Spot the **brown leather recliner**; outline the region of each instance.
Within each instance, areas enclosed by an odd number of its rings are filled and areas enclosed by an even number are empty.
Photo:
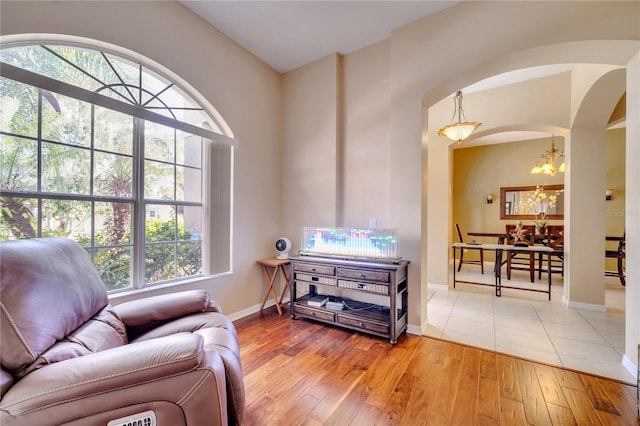
[[[43,238],[3,242],[0,246],[0,353],[1,363],[0,386],[0,421],[1,425],[122,425],[126,424],[157,425],[241,425],[245,400],[239,345],[234,326],[205,291],[184,291],[110,306],[105,288],[85,250],[72,240],[63,238]]]

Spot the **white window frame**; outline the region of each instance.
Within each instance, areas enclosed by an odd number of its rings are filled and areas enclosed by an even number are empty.
[[[176,75],[157,64],[135,53],[122,48],[91,40],[63,36],[59,39],[34,40],[26,36],[15,35],[0,37],[0,49],[21,45],[58,45],[69,44],[84,49],[108,52],[144,67],[170,81],[199,104],[208,116],[208,121],[200,127],[159,114],[139,106],[125,103],[101,94],[38,74],[4,63],[0,68],[0,72],[3,77],[93,104],[199,136],[211,143],[203,143],[202,176],[203,234],[202,241],[203,261],[202,268],[203,276],[225,275],[231,272],[233,183],[234,148],[238,145],[230,129],[219,114],[204,97]],[[168,281],[156,282],[148,284],[144,282],[144,241],[145,201],[134,188],[134,210],[133,221],[137,221],[133,226],[135,237],[133,249],[138,260],[131,270],[131,287],[112,291],[130,291],[160,284],[170,284],[187,280],[194,276]],[[38,198],[49,198],[47,194],[38,192]],[[143,185],[143,179],[137,178],[138,186]],[[144,154],[133,154],[141,158],[144,162]],[[22,193],[26,196],[35,194]]]

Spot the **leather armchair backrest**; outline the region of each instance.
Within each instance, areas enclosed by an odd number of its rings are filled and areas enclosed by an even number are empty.
[[[25,369],[50,347],[79,327],[109,304],[105,288],[85,250],[73,240],[55,237],[1,242],[0,247],[0,325],[2,329],[0,340],[2,350],[0,356],[2,368],[19,377],[20,369]]]

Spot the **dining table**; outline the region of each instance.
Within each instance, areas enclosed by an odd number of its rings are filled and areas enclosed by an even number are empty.
[[[507,237],[507,233],[501,233],[479,232],[468,232],[467,235],[473,237],[489,237],[496,238],[497,240],[497,244],[503,244]]]
[[[500,297],[503,288],[548,293],[548,300],[551,300],[552,277],[551,266],[551,256],[553,249],[547,246],[523,246],[504,244],[457,243],[452,243],[453,253],[453,285],[455,289],[457,282],[495,287],[495,296]],[[543,255],[547,254],[548,269],[547,267],[548,277],[547,289],[541,289],[534,287],[510,286],[506,286],[502,284],[502,258],[504,251],[509,255],[514,252],[535,253]],[[480,282],[461,280],[456,280],[456,253],[458,249],[462,252],[462,250],[470,249],[495,250],[494,284],[489,284]]]

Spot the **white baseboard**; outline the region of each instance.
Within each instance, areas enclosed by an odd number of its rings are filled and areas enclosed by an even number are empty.
[[[249,307],[242,310],[226,316],[232,321],[234,321],[245,317],[255,313],[259,312],[260,310],[261,303]],[[275,306],[273,299],[268,299],[265,305],[264,309]],[[289,299],[285,299],[280,305],[289,305]]]
[[[417,335],[422,335],[422,328],[416,325],[408,324],[407,328],[407,332],[408,334]]]
[[[578,302],[568,301],[568,303],[564,303],[570,308],[586,310],[601,312],[606,312],[606,307],[603,305]]]
[[[427,283],[427,288],[428,290],[441,291],[449,291],[450,289],[450,287],[449,286],[445,284],[441,284]]]
[[[623,355],[622,362],[623,367],[634,377],[638,377],[639,372],[638,370],[638,366],[630,359],[625,355]]]

